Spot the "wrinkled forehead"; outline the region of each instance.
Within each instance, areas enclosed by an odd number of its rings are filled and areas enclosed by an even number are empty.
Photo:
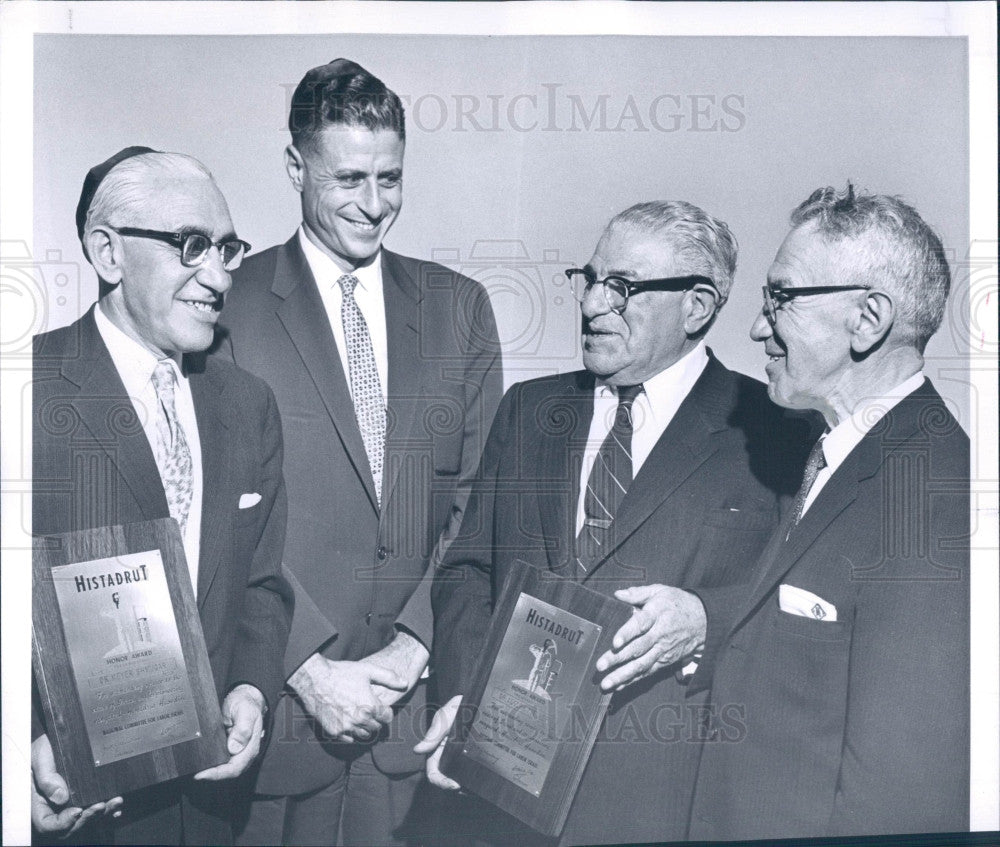
[[[133,212],[143,220],[130,222],[131,225],[168,231],[195,229],[216,238],[233,233],[233,226],[227,204],[219,189],[210,177],[199,174],[174,174],[149,172],[141,181],[142,197]]]
[[[816,223],[809,221],[791,230],[782,243],[768,271],[768,283],[773,286],[784,287],[836,284],[837,280],[853,262],[860,245],[855,241],[844,239],[832,239],[820,232]]]
[[[646,229],[627,224],[613,224],[604,231],[590,262],[591,269],[600,276],[617,275],[632,279],[649,279],[673,276],[688,272],[688,264],[667,232]]]

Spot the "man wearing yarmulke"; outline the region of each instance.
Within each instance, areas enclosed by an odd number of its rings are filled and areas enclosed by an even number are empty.
[[[122,151],[88,172],[77,211],[78,230],[86,257],[100,277],[99,302],[72,325],[35,336],[33,358],[33,533],[47,535],[170,517],[178,523],[228,739],[229,761],[194,775],[147,788],[83,809],[72,805],[39,710],[33,707],[31,811],[36,840],[93,844],[231,844],[229,814],[234,783],[260,752],[266,714],[282,686],[281,659],[291,619],[292,595],[281,569],[286,507],[282,469],[282,434],[274,396],[262,381],[228,363],[205,356],[234,271],[250,246],[236,236],[225,200],[204,165],[189,156],[134,147]]]
[[[392,253],[381,245],[401,209],[405,136],[404,111],[398,96],[357,63],[340,58],[307,72],[291,99],[285,167],[293,188],[301,195],[302,224],[288,242],[250,259],[237,273],[223,323],[230,335],[222,345],[240,366],[265,379],[275,391],[285,430],[290,521],[284,562],[296,584],[296,612],[284,661],[288,688],[276,707],[275,735],[263,760],[241,842],[249,844],[397,844],[418,836],[412,800],[424,763],[411,749],[424,731],[426,668],[433,633],[428,572],[460,521],[485,437],[500,399],[502,382],[499,342],[489,299],[481,285],[440,265]]]

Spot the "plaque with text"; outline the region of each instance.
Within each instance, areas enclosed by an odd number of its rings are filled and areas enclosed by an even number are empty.
[[[441,770],[459,783],[545,834],[556,835],[561,831],[611,696],[601,691],[594,662],[610,646],[613,635],[631,616],[630,605],[518,561],[499,596],[484,651],[484,662],[457,718],[455,729],[442,757]]]
[[[66,777],[74,803],[83,806],[227,761],[225,733],[179,530],[172,518],[163,520],[42,537],[34,539],[33,658],[35,680],[58,771]]]

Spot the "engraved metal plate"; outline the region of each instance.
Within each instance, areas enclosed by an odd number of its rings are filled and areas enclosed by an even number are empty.
[[[566,741],[577,728],[573,725],[573,705],[584,681],[593,674],[594,654],[602,627],[523,592],[519,596],[462,753],[533,795],[540,795],[560,741]]]
[[[69,653],[95,766],[99,766],[197,738],[201,733],[160,552],[155,550],[53,567],[52,574]]]

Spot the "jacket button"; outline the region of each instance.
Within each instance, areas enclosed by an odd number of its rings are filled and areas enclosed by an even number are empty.
[[[376,555],[379,560],[382,561],[386,560],[388,553],[387,549],[383,546],[379,545],[376,551]]]
[[[366,625],[370,625],[373,616],[372,612],[368,612],[365,617],[365,619]]]

